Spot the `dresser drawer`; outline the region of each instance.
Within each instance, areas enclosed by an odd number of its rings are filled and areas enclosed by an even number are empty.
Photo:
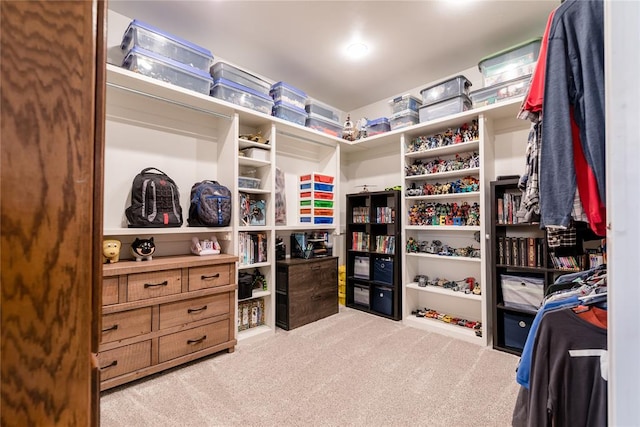
[[[230,319],[225,319],[220,321],[188,330],[164,336],[159,338],[159,362],[163,362],[208,348],[225,342],[230,340]]]
[[[102,290],[102,305],[109,305],[118,303],[118,276],[114,277],[108,277],[103,279]]]
[[[128,276],[127,301],[133,301],[181,293],[181,269],[175,269],[173,270],[166,270],[155,272],[132,274]]]
[[[229,266],[227,263],[222,265],[216,265],[200,267],[195,267],[189,268],[189,282],[188,287],[190,291],[226,285],[230,284]]]
[[[100,380],[102,381],[141,369],[151,365],[151,340],[141,342],[99,353],[98,358],[100,369]]]
[[[159,325],[160,329],[165,329],[170,327],[184,324],[198,320],[204,319],[229,313],[230,301],[230,293],[223,293],[221,294],[213,295],[160,305]]]
[[[138,309],[104,315],[102,318],[102,325],[101,344],[120,340],[140,335],[151,332],[151,307],[146,307]]]

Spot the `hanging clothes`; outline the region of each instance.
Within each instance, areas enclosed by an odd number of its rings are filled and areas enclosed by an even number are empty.
[[[607,426],[607,397],[608,363],[607,330],[581,318],[569,308],[547,312],[540,323],[534,347],[531,371],[531,383],[528,395],[528,425],[533,427],[546,426]]]
[[[605,198],[605,131],[604,108],[604,24],[603,1],[567,0],[555,10],[549,34],[547,50],[543,108],[545,125],[542,130],[543,145],[541,151],[540,182],[540,205],[543,225],[553,225],[565,227],[570,223],[572,206],[576,188],[576,172],[582,177],[591,169],[594,179],[587,184],[594,186],[601,206]],[[587,169],[575,165],[574,154],[574,132],[572,128],[572,118],[575,122]],[[587,213],[593,210],[587,207]]]

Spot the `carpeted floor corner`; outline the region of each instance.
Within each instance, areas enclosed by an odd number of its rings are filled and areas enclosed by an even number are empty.
[[[518,357],[434,333],[430,333],[342,306],[338,314],[288,332],[280,329],[266,338],[238,344],[234,353],[224,353],[103,393],[101,399],[101,425],[105,427],[126,426],[303,426],[509,426],[518,390],[515,375]]]

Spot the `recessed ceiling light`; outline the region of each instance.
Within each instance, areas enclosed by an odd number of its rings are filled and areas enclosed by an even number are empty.
[[[369,49],[367,45],[361,42],[356,42],[348,45],[346,49],[347,54],[352,58],[357,59],[362,57],[367,54]]]

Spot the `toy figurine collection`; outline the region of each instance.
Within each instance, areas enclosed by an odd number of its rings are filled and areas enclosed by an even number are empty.
[[[476,151],[464,157],[458,154],[453,158],[447,160],[439,158],[432,159],[426,162],[421,159],[416,159],[413,164],[407,165],[405,167],[405,176],[427,175],[445,172],[456,171],[474,168],[478,168],[480,163],[479,155]]]
[[[413,237],[409,237],[406,246],[406,253],[426,253],[444,256],[457,256],[475,258],[480,258],[480,249],[470,246],[462,248],[453,248],[445,244],[438,240],[434,240],[430,243],[426,241],[416,241]]]
[[[415,182],[412,183],[410,188],[406,189],[406,195],[410,197],[415,196],[435,195],[477,192],[479,191],[479,181],[476,177],[468,176],[463,178],[443,184],[437,183],[433,184],[429,183],[418,184]]]
[[[446,225],[463,226],[480,226],[480,206],[476,201],[470,206],[466,201],[461,204],[455,203],[430,203],[420,200],[409,208],[409,212],[408,225],[429,226],[442,226]]]
[[[435,278],[431,280],[425,275],[418,274],[414,278],[414,282],[416,282],[419,287],[436,286],[446,289],[450,289],[453,291],[459,291],[468,294],[481,295],[481,287],[479,282],[475,278],[471,277],[456,281],[452,281],[445,278]]]
[[[470,328],[475,330],[475,336],[482,337],[482,326],[481,322],[474,321],[470,321],[465,319],[453,317],[444,313],[440,313],[435,310],[427,308],[421,309],[413,310],[411,314],[417,317],[423,317],[430,318],[441,321],[447,323]]]
[[[407,149],[407,153],[415,152],[419,152],[460,143],[473,141],[479,139],[478,120],[473,120],[470,125],[466,123],[455,130],[450,128],[442,133],[429,136],[420,136],[412,140]]]

